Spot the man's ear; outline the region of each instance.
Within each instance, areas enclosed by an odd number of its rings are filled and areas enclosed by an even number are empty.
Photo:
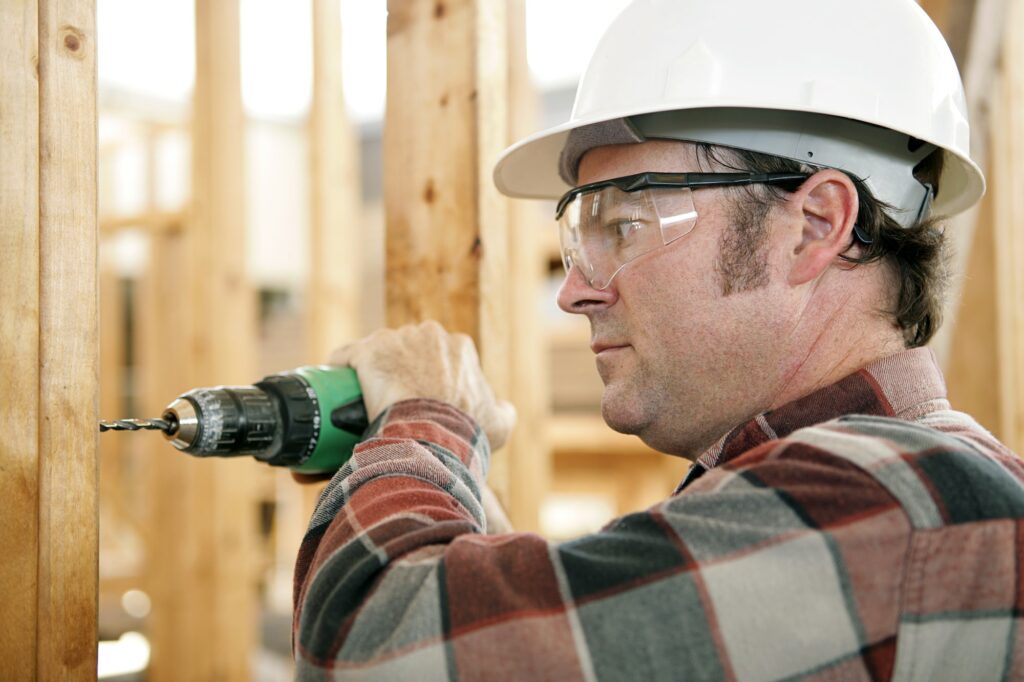
[[[858,193],[851,179],[842,172],[830,169],[821,171],[808,178],[792,198],[802,217],[800,241],[791,255],[788,282],[792,285],[800,285],[815,279],[831,265],[851,244],[852,232],[858,213]]]

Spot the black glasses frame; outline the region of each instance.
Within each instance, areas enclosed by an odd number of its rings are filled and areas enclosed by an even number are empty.
[[[765,174],[743,173],[668,173],[647,172],[591,183],[574,188],[562,196],[557,203],[555,220],[560,220],[568,204],[579,195],[613,186],[626,193],[653,188],[688,188],[693,189],[764,184],[774,185],[791,192],[799,188],[810,175],[805,173],[773,173]]]

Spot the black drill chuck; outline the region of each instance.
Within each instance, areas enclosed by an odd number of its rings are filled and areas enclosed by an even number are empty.
[[[162,419],[168,424],[164,434],[178,450],[200,457],[252,456],[273,466],[286,466],[305,473],[320,473],[336,470],[347,459],[368,425],[360,389],[352,369],[322,366],[302,368],[269,376],[250,386],[222,386],[194,389],[178,397],[165,409]]]

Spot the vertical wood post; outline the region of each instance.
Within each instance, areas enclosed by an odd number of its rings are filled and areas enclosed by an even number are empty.
[[[254,382],[254,343],[257,338],[253,298],[245,273],[245,217],[243,172],[244,122],[240,93],[239,10],[238,0],[196,1],[196,80],[192,129],[192,204],[181,239],[168,234],[155,239],[149,286],[147,365],[154,385],[162,392],[154,400],[163,404],[189,387]],[[152,461],[153,543],[147,548],[148,583],[153,594],[151,671],[153,680],[249,680],[249,663],[257,627],[255,556],[257,518],[253,492],[256,465],[250,460],[196,459],[170,451],[164,442]]]
[[[0,375],[6,397],[0,402],[0,428],[5,433],[0,476],[0,492],[5,508],[0,527],[0,604],[0,679],[92,679],[96,673],[98,535],[96,454],[97,450],[98,364],[96,171],[96,67],[95,10],[92,0],[41,0],[37,2],[3,3],[0,7],[0,216]]]
[[[39,281],[39,85],[36,74],[38,31],[38,10],[36,3],[0,4],[0,70],[0,281],[0,379],[8,389],[4,400],[0,400],[0,426],[6,435],[3,447],[4,468],[0,472],[0,491],[8,511],[0,516],[0,553],[9,559],[0,563],[0,598],[6,606],[0,621],[0,678],[36,678],[36,649],[38,616],[39,502],[39,324],[40,320]]]
[[[449,328],[483,341],[481,291],[503,265],[507,213],[502,201],[486,189],[488,170],[481,165],[481,157],[499,152],[500,144],[487,136],[507,136],[505,102],[492,93],[504,93],[508,73],[501,62],[504,52],[504,31],[490,33],[486,42],[477,33],[491,11],[500,13],[504,4],[493,0],[439,0],[435,2],[388,0],[388,90],[384,142],[384,192],[387,230],[386,249],[388,323],[392,326],[434,318]],[[498,240],[483,240],[497,233]]]
[[[510,398],[514,401],[518,414],[517,426],[498,464],[505,466],[507,484],[503,499],[514,527],[523,531],[540,531],[540,509],[549,486],[552,473],[551,451],[544,428],[550,411],[545,333],[539,310],[542,283],[546,274],[547,260],[541,245],[541,229],[554,229],[550,216],[542,215],[538,203],[519,200],[509,202],[510,217],[508,235],[509,281],[504,285],[511,288],[509,347]],[[509,131],[511,141],[521,139],[536,129],[539,99],[530,79],[526,50],[526,19],[525,0],[508,0]]]
[[[1002,426],[1000,408],[1000,359],[998,349],[998,307],[996,297],[996,256],[993,219],[994,189],[990,181],[990,188],[979,207],[969,257],[966,262],[964,279],[954,326],[951,331],[950,351],[945,371],[950,400],[954,408],[971,414],[981,425],[995,433],[1000,433]]]
[[[362,240],[366,229],[361,218],[361,187],[358,140],[346,114],[342,85],[340,0],[313,0],[313,92],[309,131],[312,187],[312,229],[310,243],[310,277],[308,291],[309,331],[311,362],[324,362],[331,350],[355,338],[358,333],[359,303],[357,293],[361,269]]]
[[[388,94],[384,136],[387,320],[393,326],[435,318],[451,331],[469,334],[478,345],[484,370],[497,395],[515,401],[510,374],[509,339],[515,333],[511,304],[514,286],[508,261],[509,219],[508,201],[497,192],[490,177],[493,163],[509,141],[509,105],[508,4],[503,0],[388,0]],[[490,482],[501,498],[508,500],[509,474],[501,457],[495,459]]]
[[[996,293],[999,314],[998,335],[1001,423],[1001,435],[1006,444],[1019,453],[1024,451],[1024,266],[1024,194],[1019,190],[1024,184],[1024,59],[1024,4],[1012,1],[1008,10],[1004,43],[1002,84],[994,129],[992,187],[995,209]]]

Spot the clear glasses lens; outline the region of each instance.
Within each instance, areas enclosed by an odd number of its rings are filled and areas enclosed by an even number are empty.
[[[566,208],[559,223],[563,263],[567,271],[577,267],[591,287],[601,290],[607,288],[617,273],[628,263],[689,233],[696,222],[697,214],[693,204],[691,190],[683,188],[648,189],[628,193],[612,186],[576,196]]]

